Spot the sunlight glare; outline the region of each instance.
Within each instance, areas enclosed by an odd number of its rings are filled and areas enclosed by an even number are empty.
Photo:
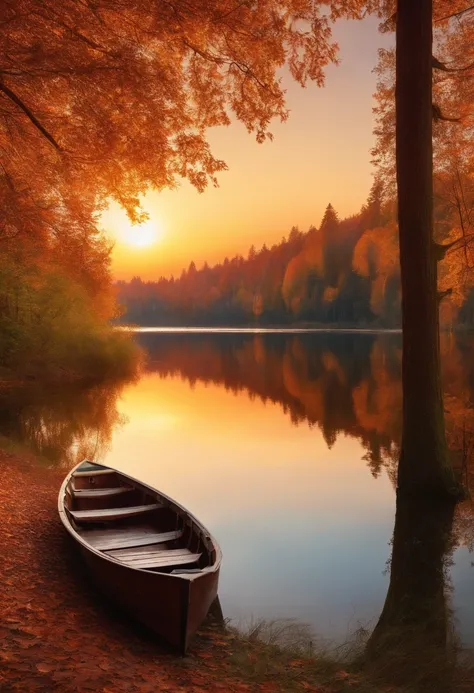
[[[123,225],[121,229],[121,234],[123,242],[131,246],[138,248],[144,248],[152,245],[161,239],[164,233],[162,225],[158,220],[151,218],[140,224],[132,225],[128,220]]]

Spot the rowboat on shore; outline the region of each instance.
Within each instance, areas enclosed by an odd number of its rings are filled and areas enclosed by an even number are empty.
[[[121,472],[86,460],[78,465],[68,474],[61,487],[58,500],[59,515],[66,529],[76,542],[97,585],[103,592],[132,616],[150,628],[164,641],[182,653],[186,652],[190,640],[205,618],[211,605],[217,596],[218,580],[222,554],[217,543],[203,525],[184,508],[161,492]]]

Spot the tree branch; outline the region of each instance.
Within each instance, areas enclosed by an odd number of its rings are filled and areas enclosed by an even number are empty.
[[[5,83],[0,82],[0,91],[2,92],[22,110],[29,119],[43,135],[57,150],[61,151],[61,147],[51,134],[48,131],[39,121],[32,112],[15,93],[4,84]]]
[[[441,244],[434,242],[434,250],[435,260],[439,261],[443,260],[449,250],[458,243],[463,240],[463,238],[459,238],[447,244]]]
[[[437,69],[446,72],[450,73],[454,73],[466,71],[472,69],[474,66],[474,62],[464,67],[460,68],[449,68],[446,64],[441,62],[434,56],[432,56],[432,65],[433,69]]]
[[[452,18],[459,17],[473,10],[474,10],[474,5],[471,5],[462,10],[456,12],[445,16],[435,20],[435,23],[447,20]]]
[[[451,288],[448,289],[443,291],[439,291],[437,295],[438,301],[439,302],[440,302],[447,296],[452,294],[453,293],[453,289]]]
[[[449,117],[444,115],[441,110],[439,106],[436,104],[432,104],[432,108],[433,120],[436,122],[440,121],[455,122],[460,122],[460,118]]]

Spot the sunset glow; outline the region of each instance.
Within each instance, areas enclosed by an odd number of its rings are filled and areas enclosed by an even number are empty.
[[[164,234],[164,230],[162,225],[156,217],[151,218],[140,224],[131,224],[127,219],[120,225],[119,232],[119,236],[121,241],[126,244],[138,248],[143,248],[151,246],[160,241]]]
[[[306,232],[311,224],[319,226],[327,204],[331,202],[341,218],[357,213],[367,198],[372,182],[371,149],[374,145],[372,107],[377,78],[372,71],[377,59],[377,49],[391,40],[378,32],[378,19],[371,17],[362,22],[341,21],[336,24],[335,36],[340,46],[341,65],[327,68],[325,88],[321,89],[312,83],[304,90],[292,80],[286,68],[281,70],[290,116],[287,122],[276,121],[270,126],[275,140],[259,145],[242,124],[232,120],[230,127],[211,127],[207,134],[212,152],[227,163],[229,169],[218,174],[219,188],[210,186],[200,195],[186,179],[175,189],[151,190],[142,198],[142,206],[158,229],[155,241],[146,241],[149,232],[144,233],[142,243],[136,226],[122,229],[126,215],[115,201],[102,216],[102,225],[115,243],[112,258],[112,270],[115,278],[128,280],[137,274],[144,280],[157,280],[161,276],[178,276],[193,260],[198,268],[206,262],[211,266],[237,254],[246,256],[251,245],[270,247],[288,235],[294,224]]]

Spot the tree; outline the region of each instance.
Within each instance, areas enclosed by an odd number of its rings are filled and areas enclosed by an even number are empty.
[[[322,257],[322,266],[321,270],[325,280],[333,287],[337,286],[339,278],[339,233],[339,220],[336,212],[331,204],[328,204],[319,231],[323,250]]]
[[[7,0],[1,4],[0,143],[3,152],[0,173],[0,202],[3,212],[3,233],[67,230],[74,224],[95,226],[97,212],[112,198],[124,206],[133,220],[139,220],[138,199],[147,188],[170,186],[178,177],[187,177],[199,190],[216,181],[216,174],[225,168],[224,162],[213,156],[206,140],[206,128],[228,124],[232,112],[260,142],[272,136],[268,129],[272,118],[287,119],[283,90],[277,70],[286,62],[294,78],[303,85],[308,79],[323,84],[325,66],[336,60],[336,46],[330,35],[330,22],[342,14],[358,16],[359,0],[333,0],[330,16],[321,0],[284,0],[257,4],[227,0],[151,3],[146,0],[118,4],[110,0],[87,2],[45,0]]]
[[[433,163],[432,140],[433,102],[432,94],[433,46],[432,34],[433,8],[432,0],[424,0],[414,3],[410,0],[398,0],[396,23],[396,156],[402,300],[403,351],[402,370],[403,394],[403,427],[398,481],[399,487],[422,493],[442,494],[455,492],[456,486],[453,473],[449,463],[445,433],[443,399],[441,381],[439,339],[439,300],[437,280],[437,268],[440,257],[433,235]]]
[[[371,308],[374,314],[387,319],[389,323],[398,324],[399,312],[398,307],[399,299],[397,289],[393,298],[389,295],[392,287],[398,289],[400,275],[398,245],[398,230],[393,221],[384,227],[370,228],[363,233],[354,250],[353,263],[354,268],[360,275],[369,279],[371,283]]]
[[[398,0],[396,16],[396,56],[390,51],[381,51],[378,68],[379,79],[375,112],[377,144],[374,154],[379,173],[389,191],[397,183],[404,342],[403,378],[404,388],[404,428],[399,480],[401,485],[444,493],[454,491],[456,486],[447,460],[438,343],[439,303],[453,288],[444,286],[447,275],[453,278],[454,272],[442,268],[442,286],[438,287],[438,265],[448,253],[455,253],[469,235],[466,225],[469,216],[460,191],[465,188],[466,177],[461,175],[457,181],[452,180],[458,151],[463,151],[463,165],[473,170],[472,122],[463,118],[472,93],[472,80],[467,79],[474,66],[469,56],[472,51],[472,22],[467,19],[472,8],[464,2],[443,0],[416,2]],[[435,149],[435,179],[439,211],[441,198],[452,197],[451,206],[457,208],[461,230],[453,240],[453,217],[446,223],[433,224],[433,134]],[[436,51],[440,57],[433,57],[433,23],[436,28]],[[452,115],[453,111],[462,117],[459,123]],[[456,26],[449,20],[456,16]],[[421,419],[428,423],[420,426]]]

